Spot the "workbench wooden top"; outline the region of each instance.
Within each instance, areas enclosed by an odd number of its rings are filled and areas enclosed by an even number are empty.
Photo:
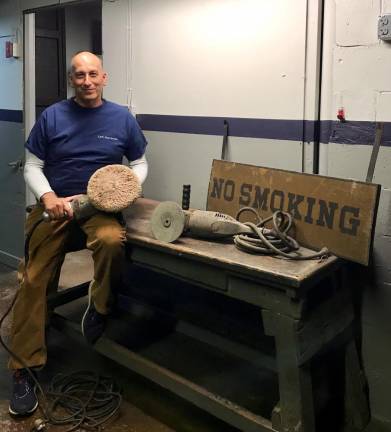
[[[150,220],[153,211],[160,202],[148,199],[140,198],[129,208],[124,212],[127,228],[127,239],[130,244],[136,245],[193,260],[204,262],[217,267],[222,267],[231,272],[237,272],[258,278],[262,278],[281,283],[293,287],[298,287],[307,282],[334,268],[339,260],[334,255],[321,260],[310,260],[298,261],[270,256],[249,254],[240,250],[229,240],[220,241],[214,240],[213,241],[183,236],[173,243],[168,243],[154,239],[151,231]],[[310,249],[302,248],[300,252],[304,255],[314,253]]]

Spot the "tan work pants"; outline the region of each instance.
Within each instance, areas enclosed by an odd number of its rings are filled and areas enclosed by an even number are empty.
[[[98,213],[86,220],[80,221],[63,221],[41,222],[35,229],[30,239],[29,248],[29,258],[26,268],[22,262],[19,270],[20,284],[18,295],[13,310],[13,320],[11,334],[11,350],[30,367],[38,367],[45,364],[47,355],[45,340],[45,324],[47,312],[46,295],[52,286],[57,285],[60,272],[72,235],[78,228],[73,224],[78,224],[87,237],[86,247],[91,250],[94,263],[94,279],[91,289],[91,294],[96,310],[103,314],[107,314],[112,284],[119,282],[121,264],[124,251],[125,231],[115,216],[102,213]],[[26,222],[26,234],[30,233],[34,225],[42,216],[42,209],[37,205],[29,215]],[[9,364],[10,369],[18,369],[24,366],[11,357]]]

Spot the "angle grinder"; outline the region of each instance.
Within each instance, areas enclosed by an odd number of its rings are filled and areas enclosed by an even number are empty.
[[[83,219],[91,216],[99,211],[113,213],[122,211],[134,202],[141,194],[141,186],[137,177],[131,168],[125,165],[117,164],[108,165],[97,170],[91,177],[88,183],[87,190],[87,194],[80,195],[71,202],[69,204],[74,214],[74,219]],[[42,220],[51,221],[50,217],[47,212],[43,212]]]
[[[278,211],[268,218],[259,221],[257,225],[250,222],[242,223],[227,214],[218,212],[198,210],[183,210],[176,202],[161,202],[154,211],[151,218],[151,229],[155,239],[166,242],[175,242],[183,233],[206,239],[217,239],[233,236],[233,242],[237,248],[247,253],[277,256],[292,260],[298,260],[323,259],[329,255],[329,250],[325,247],[318,252],[310,253],[300,253],[301,248],[297,241],[288,235],[293,221],[292,217],[289,213]],[[259,217],[254,208],[244,207],[239,211],[238,216],[244,211],[251,211]],[[273,228],[269,229],[264,226],[267,222],[272,222]]]
[[[167,201],[159,204],[154,211],[151,218],[151,227],[154,237],[159,240],[167,242],[173,242],[179,238],[182,234],[187,233],[194,236],[204,238],[212,238],[216,239],[221,238],[228,237],[239,234],[252,234],[251,228],[228,215],[223,213],[211,211],[197,210],[183,210],[176,202]]]

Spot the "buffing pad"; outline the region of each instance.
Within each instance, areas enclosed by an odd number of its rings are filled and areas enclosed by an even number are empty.
[[[134,173],[132,169],[124,165],[116,164],[103,167],[97,170],[91,177],[88,183],[87,190],[88,197],[92,205],[98,209],[107,212],[118,212],[123,210],[133,203],[141,195],[141,186],[137,177]]]

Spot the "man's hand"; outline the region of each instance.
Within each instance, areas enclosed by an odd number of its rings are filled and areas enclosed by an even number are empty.
[[[73,217],[73,212],[72,207],[70,204],[73,200],[79,196],[79,195],[72,196],[63,198],[59,198],[54,192],[47,192],[41,196],[41,202],[42,202],[46,212],[49,214],[51,220],[72,219]]]

